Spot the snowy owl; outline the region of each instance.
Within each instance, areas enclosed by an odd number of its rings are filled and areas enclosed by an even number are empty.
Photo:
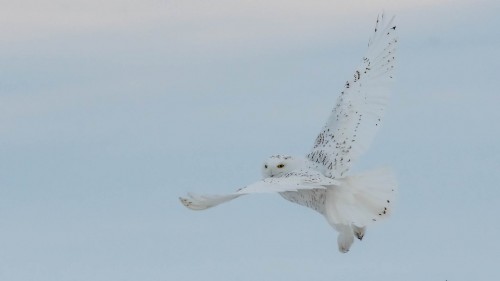
[[[257,193],[278,193],[287,200],[312,209],[324,216],[329,224],[339,233],[337,239],[339,251],[344,253],[348,252],[355,238],[362,239],[368,226],[386,218],[390,215],[398,187],[395,178],[389,169],[381,168],[354,175],[348,174],[351,165],[369,146],[379,128],[383,114],[388,102],[394,69],[397,40],[396,27],[393,23],[394,17],[388,21],[382,13],[377,19],[373,35],[369,40],[367,53],[351,79],[347,81],[326,123],[314,142],[312,151],[304,157],[277,155],[269,157],[262,165],[263,179],[240,189],[233,193],[225,195],[200,195],[188,193],[187,197],[179,198],[182,204],[191,210],[203,210],[248,194]]]

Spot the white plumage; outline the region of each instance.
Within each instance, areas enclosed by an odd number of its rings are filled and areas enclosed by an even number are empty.
[[[338,239],[339,252],[348,252],[355,238],[362,240],[367,226],[388,217],[391,212],[397,190],[397,184],[395,178],[389,169],[378,169],[355,175],[347,175],[352,164],[370,145],[380,125],[388,100],[393,76],[397,41],[396,34],[396,27],[393,23],[393,18],[387,21],[383,14],[377,20],[373,36],[369,39],[368,50],[351,79],[347,81],[325,126],[317,137],[312,150],[306,157],[298,157],[275,155],[267,159],[262,167],[263,179],[238,190],[234,193],[226,195],[198,195],[189,193],[186,198],[179,198],[183,205],[194,210],[203,210],[248,194],[257,193],[278,193],[285,199],[312,209],[323,215],[331,226],[339,232]]]

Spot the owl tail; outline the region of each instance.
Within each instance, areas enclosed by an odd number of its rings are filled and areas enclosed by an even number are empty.
[[[353,242],[354,234],[360,241],[364,234],[365,227],[379,221],[388,218],[391,214],[397,191],[397,182],[392,172],[387,168],[380,168],[366,172],[357,175],[349,176],[341,180],[341,184],[327,189],[325,209],[325,216],[329,223],[339,232],[338,243],[340,252],[347,252]]]

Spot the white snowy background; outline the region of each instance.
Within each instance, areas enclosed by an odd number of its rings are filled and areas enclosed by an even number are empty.
[[[452,0],[398,1],[198,0],[85,0],[69,1],[3,0],[0,7],[0,281],[217,280],[369,280],[442,281],[499,280],[500,247],[500,123],[500,25],[498,1]],[[368,230],[364,240],[354,244],[348,255],[337,252],[336,234],[318,214],[273,195],[249,196],[204,212],[191,212],[177,201],[187,191],[226,193],[259,179],[262,160],[275,153],[306,155],[346,81],[363,56],[377,14],[383,10],[397,16],[400,41],[397,83],[384,125],[370,151],[356,164],[355,171],[389,164],[396,170],[400,184],[399,202],[391,220]]]

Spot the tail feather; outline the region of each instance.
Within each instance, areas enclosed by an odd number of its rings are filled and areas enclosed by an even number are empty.
[[[397,191],[397,184],[393,174],[387,167],[378,169],[351,176],[345,178],[341,185],[327,190],[326,201],[326,214],[327,218],[331,224],[352,225],[360,227],[366,226],[383,219],[387,218],[391,213]]]
[[[337,240],[340,253],[344,253],[348,252],[354,240],[355,235],[360,241],[363,237],[366,230],[366,226],[388,217],[392,211],[392,207],[396,196],[397,188],[397,184],[393,174],[387,167],[378,169],[351,176],[345,178],[340,185],[331,187],[326,190],[325,208],[325,216],[330,225],[336,229],[339,233]]]

